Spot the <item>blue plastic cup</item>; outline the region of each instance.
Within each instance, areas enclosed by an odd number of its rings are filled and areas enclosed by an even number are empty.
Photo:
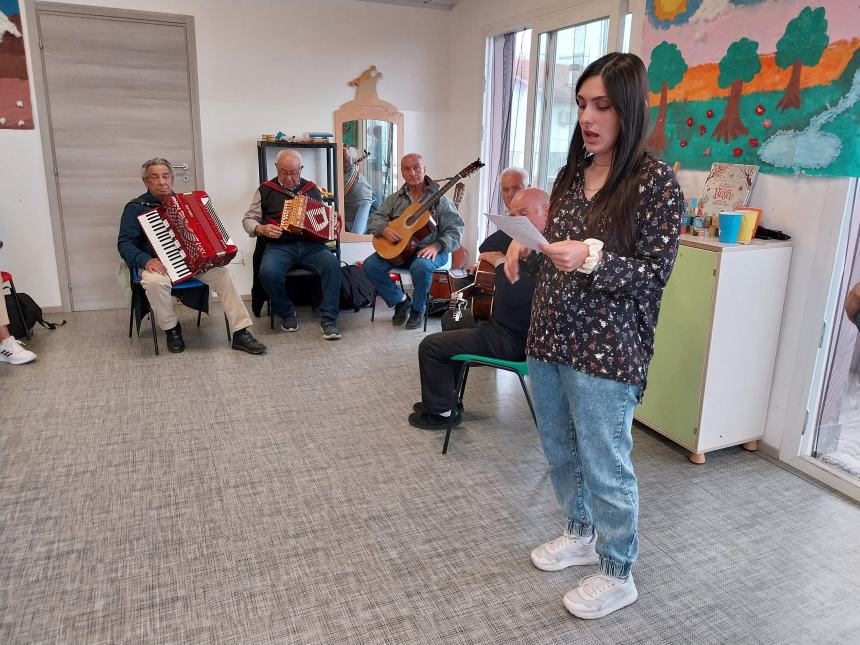
[[[743,216],[740,212],[721,212],[719,215],[719,241],[722,243],[737,243]]]

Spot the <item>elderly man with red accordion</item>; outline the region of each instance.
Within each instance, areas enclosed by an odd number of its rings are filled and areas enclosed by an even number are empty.
[[[175,312],[171,291],[173,283],[192,277],[206,283],[218,293],[232,333],[232,348],[252,354],[263,354],[267,348],[249,332],[252,321],[229,272],[224,266],[212,266],[218,262],[207,262],[205,271],[198,273],[184,265],[182,277],[175,274],[176,266],[164,266],[167,259],[164,248],[155,249],[149,236],[153,233],[144,229],[147,215],[152,214],[155,221],[165,210],[175,209],[180,197],[194,200],[198,194],[209,204],[206,193],[196,193],[179,196],[173,193],[173,168],[168,160],[157,157],[144,162],[141,169],[141,178],[148,191],[127,203],[123,211],[118,238],[118,251],[129,267],[137,269],[157,324],[165,331],[169,352],[176,353],[184,351],[185,346],[179,321]],[[210,217],[217,220],[213,210],[209,207]],[[169,232],[168,236],[175,242],[175,234]],[[230,257],[222,252],[221,256],[228,261]],[[216,225],[225,234],[219,220]]]
[[[337,237],[340,225],[338,217],[323,204],[320,191],[313,183],[301,177],[302,158],[295,149],[284,149],[277,155],[275,163],[277,175],[274,179],[264,182],[255,193],[250,206],[243,219],[243,226],[249,235],[265,241],[259,272],[259,278],[275,314],[279,318],[281,331],[293,332],[297,330],[298,323],[294,305],[287,296],[285,285],[286,274],[294,267],[306,268],[320,277],[322,288],[322,300],[319,307],[321,318],[320,327],[323,337],[328,340],[341,339],[338,323],[341,273],[339,260],[326,245],[326,241]]]

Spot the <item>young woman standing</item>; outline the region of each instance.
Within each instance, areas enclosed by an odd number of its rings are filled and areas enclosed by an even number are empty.
[[[630,570],[638,554],[638,488],[631,459],[633,410],[643,393],[663,288],[668,281],[676,255],[683,198],[672,169],[644,150],[648,118],[646,70],[641,60],[633,54],[611,53],[588,65],[576,84],[578,119],[566,162],[552,189],[550,214],[534,301],[527,351],[538,425],[556,497],[568,519],[563,535],[532,550],[531,559],[540,570],[557,571],[573,565],[599,565],[599,573],[586,577],[563,598],[568,611],[582,618],[599,618],[634,602],[638,595]],[[519,260],[530,252],[514,242],[507,254],[505,270],[512,282],[519,276]]]

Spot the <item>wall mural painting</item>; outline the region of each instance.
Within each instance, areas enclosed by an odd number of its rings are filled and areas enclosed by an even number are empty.
[[[18,0],[0,0],[0,129],[34,129],[32,109],[21,18]]]
[[[642,49],[649,74],[652,129],[647,144],[667,162],[680,161],[684,168],[705,170],[715,161],[760,165],[761,172],[837,176],[860,176],[860,3],[852,0],[647,0]]]

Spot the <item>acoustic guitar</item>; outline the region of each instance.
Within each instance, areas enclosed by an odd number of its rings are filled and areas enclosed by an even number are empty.
[[[488,320],[492,312],[495,292],[495,285],[496,271],[494,265],[482,259],[478,265],[473,284],[453,293],[449,303],[449,310],[452,311],[453,320],[457,322],[461,320],[464,309],[470,309],[475,320]]]
[[[409,206],[396,218],[387,224],[400,235],[400,242],[391,242],[381,235],[373,237],[373,245],[376,252],[394,266],[402,266],[416,253],[418,242],[434,232],[436,228],[436,223],[432,216],[432,210],[446,192],[456,185],[459,180],[472,174],[485,165],[479,159],[464,168],[452,178],[425,203],[416,203]]]

